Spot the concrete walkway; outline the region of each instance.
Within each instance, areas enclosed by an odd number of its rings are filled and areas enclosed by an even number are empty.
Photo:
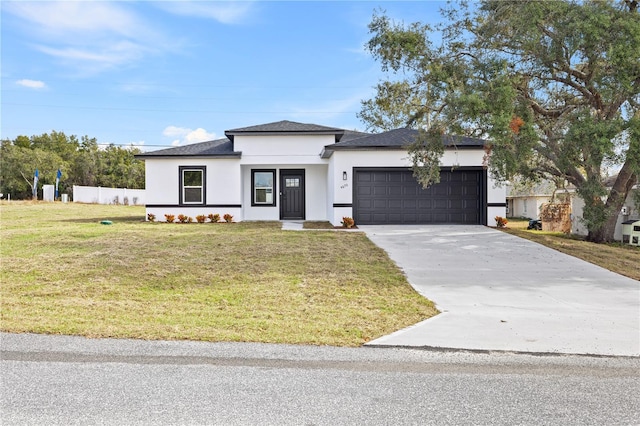
[[[532,242],[489,228],[480,226],[408,225],[399,226],[381,225],[377,226],[358,226],[373,242],[385,250],[406,274],[409,282],[421,294],[435,302],[441,314],[416,325],[370,342],[371,346],[404,346],[496,351],[631,356],[640,356],[640,281],[630,279]]]
[[[304,221],[300,220],[301,221],[288,220],[286,221],[281,221],[282,225],[282,230],[287,230],[300,231],[304,230],[303,225]]]

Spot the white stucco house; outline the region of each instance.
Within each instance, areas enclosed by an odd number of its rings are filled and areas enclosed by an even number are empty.
[[[461,137],[444,137],[446,148],[442,161],[441,182],[423,190],[413,177],[406,147],[418,133],[413,129],[399,129],[377,134],[364,133],[313,124],[281,121],[272,123],[228,130],[222,139],[144,153],[136,156],[146,162],[146,212],[154,214],[159,221],[164,220],[164,214],[196,216],[214,213],[234,215],[234,221],[273,220],[297,220],[328,221],[338,227],[344,217],[352,217],[356,224],[421,224],[438,223],[495,225],[494,216],[506,216],[506,193],[504,188],[495,184],[483,164],[485,153],[483,140]]]

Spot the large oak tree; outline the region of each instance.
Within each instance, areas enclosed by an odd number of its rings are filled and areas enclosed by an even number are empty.
[[[363,102],[360,116],[373,131],[408,126],[424,130],[409,150],[417,179],[425,186],[438,180],[439,159],[443,152],[441,138],[442,133],[456,133],[487,138],[491,144],[490,167],[495,177],[501,180],[549,178],[569,182],[585,202],[584,217],[591,241],[612,241],[617,216],[630,190],[638,181],[640,170],[640,19],[637,0],[570,1],[485,0],[475,4],[454,3],[443,11],[444,23],[435,27],[419,23],[407,24],[394,22],[382,12],[375,15],[369,27],[372,36],[366,47],[389,75],[389,79],[378,84],[375,98]],[[605,187],[606,167],[620,169],[612,188]]]

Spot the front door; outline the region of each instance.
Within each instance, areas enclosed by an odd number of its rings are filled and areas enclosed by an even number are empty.
[[[280,170],[280,220],[301,220],[305,219],[305,170]]]

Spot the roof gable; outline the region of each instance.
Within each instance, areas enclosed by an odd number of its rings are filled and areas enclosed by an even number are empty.
[[[276,122],[252,126],[234,129],[225,131],[225,135],[233,142],[235,135],[253,135],[257,134],[266,135],[301,134],[316,134],[335,135],[336,141],[339,141],[344,134],[346,130],[337,128],[313,124],[301,123],[284,120]]]
[[[229,133],[234,134],[242,133],[267,132],[291,132],[295,133],[316,132],[344,132],[344,130],[337,128],[313,124],[302,123],[284,120],[276,122],[227,130],[225,134]]]

